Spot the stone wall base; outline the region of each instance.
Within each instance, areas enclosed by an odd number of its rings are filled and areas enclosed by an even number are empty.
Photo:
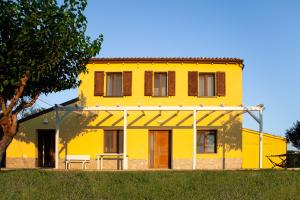
[[[35,158],[6,158],[6,168],[36,168],[38,165],[38,160]]]
[[[197,159],[196,164],[196,168],[199,169],[241,169],[242,167],[242,159],[240,158],[224,158],[215,159],[211,158],[208,158],[204,159]]]
[[[203,159],[196,159],[196,168],[199,169],[242,169],[242,158],[224,158],[226,159],[218,158],[207,158]],[[36,158],[6,158],[6,168],[37,168],[38,164]],[[145,170],[149,169],[148,165],[148,161],[143,159],[128,159],[128,169],[135,170]],[[117,160],[115,159],[104,159],[103,164],[103,170],[118,170],[122,169],[122,159]],[[172,169],[192,169],[192,159],[174,159],[172,163]],[[96,159],[92,159],[87,165],[87,169],[93,170],[97,170],[97,163]],[[82,163],[72,163],[70,169],[82,169]],[[59,163],[59,169],[65,169],[65,165],[64,160],[61,159]]]
[[[184,169],[192,169],[192,159],[174,159],[172,164],[172,168],[175,169],[179,169],[177,170]]]
[[[197,159],[196,162],[196,169],[241,169],[242,167],[242,159],[240,158],[224,158],[226,159],[220,158],[204,158],[202,159]],[[173,161],[173,169],[192,169],[192,159],[176,159],[174,160]]]
[[[148,169],[148,162],[147,160],[139,159],[128,159],[128,169],[139,170],[144,170]]]

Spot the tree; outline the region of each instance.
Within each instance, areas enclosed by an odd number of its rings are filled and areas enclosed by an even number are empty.
[[[66,0],[60,5],[54,0],[47,0],[43,1],[35,0],[0,0],[0,101],[1,105],[0,114],[0,124],[4,134],[0,142],[0,162],[1,164],[3,154],[11,142],[17,131],[17,116],[19,112],[32,106],[41,94],[47,94],[77,87],[80,83],[77,77],[81,73],[87,73],[86,65],[89,59],[94,56],[100,51],[104,36],[100,35],[95,40],[91,40],[90,37],[85,36],[87,21],[83,13],[87,4],[87,0]]]
[[[286,134],[286,139],[290,142],[291,142],[294,147],[300,150],[300,121],[298,121],[292,125],[294,126],[287,130],[286,131],[285,136]]]
[[[29,116],[42,111],[46,109],[45,108],[39,107],[32,105],[34,106],[21,110],[23,111],[20,111],[18,118],[19,119],[21,119]]]

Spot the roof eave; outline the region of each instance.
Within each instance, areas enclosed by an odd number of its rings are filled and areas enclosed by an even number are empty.
[[[33,114],[19,120],[18,119],[18,123],[22,123],[31,119],[35,118],[44,114],[46,114],[50,112],[55,110],[55,106],[48,108],[39,112]],[[78,96],[77,98],[75,98],[60,104],[60,105],[65,106],[69,105],[73,103],[75,103],[79,101],[79,100]]]
[[[238,64],[243,66],[243,59],[237,58],[216,58],[196,57],[186,57],[188,58],[180,57],[127,57],[121,58],[123,57],[118,57],[114,58],[91,58],[88,63],[167,63],[189,63],[210,64]]]

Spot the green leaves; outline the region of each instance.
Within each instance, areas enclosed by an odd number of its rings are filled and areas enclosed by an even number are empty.
[[[286,130],[285,136],[286,134],[286,139],[296,148],[300,150],[300,121],[297,120],[290,129]]]
[[[78,74],[87,71],[86,65],[91,57],[95,56],[100,51],[103,40],[103,35],[99,35],[99,37],[92,41],[85,34],[87,23],[86,17],[82,14],[88,1],[84,0],[65,0],[63,5],[58,5],[55,0],[40,1],[38,0],[18,0],[14,1],[0,1],[0,95],[9,100],[14,94],[20,80],[24,75],[27,70],[31,74],[24,91],[24,96],[32,96],[38,91],[46,94],[76,87],[79,85]]]

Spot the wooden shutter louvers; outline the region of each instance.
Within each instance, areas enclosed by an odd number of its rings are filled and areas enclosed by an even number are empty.
[[[216,86],[217,91],[217,93],[216,91],[217,96],[225,96],[226,92],[226,85],[225,72],[216,72],[216,78],[217,88]]]
[[[132,94],[132,72],[130,71],[124,71],[123,74],[123,96],[131,96]]]
[[[168,74],[168,96],[175,96],[175,79],[176,81],[175,76],[175,71],[169,71]]]
[[[94,81],[94,96],[103,96],[104,94],[104,72],[102,71],[97,71],[95,72]]]
[[[153,83],[152,85],[153,79],[153,72],[151,71],[145,71],[145,82],[144,89],[145,87],[144,94],[146,96],[152,96],[152,89],[153,85],[152,87]]]
[[[198,72],[196,71],[189,71],[188,74],[188,96],[198,96]]]

